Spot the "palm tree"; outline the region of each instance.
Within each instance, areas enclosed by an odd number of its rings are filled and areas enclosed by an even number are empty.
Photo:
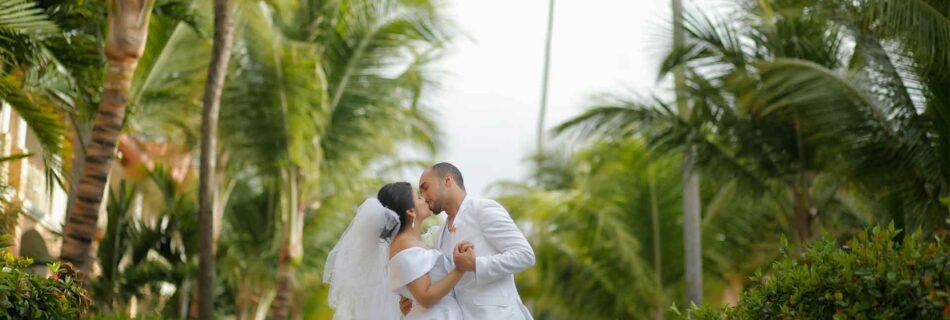
[[[647,148],[640,138],[614,135],[601,140],[593,140],[575,153],[565,155],[547,154],[544,168],[538,169],[529,176],[540,176],[551,183],[536,187],[511,182],[499,183],[494,190],[506,207],[516,214],[539,257],[537,266],[518,278],[520,292],[536,316],[553,319],[589,318],[598,319],[665,317],[671,306],[690,302],[685,298],[681,226],[681,156],[677,153],[664,154]],[[712,288],[724,288],[721,292],[708,292],[711,301],[735,302],[747,278],[777,257],[782,235],[793,233],[788,227],[774,222],[779,205],[769,197],[761,197],[730,178],[720,179],[711,174],[703,183],[704,217],[700,224],[706,245],[703,254],[704,265],[708,266],[703,280]],[[835,237],[847,238],[850,227],[868,222],[846,220],[865,208],[848,208],[851,204],[831,199],[823,211],[838,218],[843,230]],[[831,187],[819,188],[823,200]],[[627,257],[622,261],[615,260],[622,253]]]
[[[501,201],[527,225],[527,235],[540,258],[537,267],[519,278],[519,288],[528,304],[538,318],[567,319],[581,317],[593,319],[640,318],[645,317],[664,318],[672,303],[682,303],[683,299],[677,297],[683,282],[682,228],[677,221],[681,213],[680,157],[676,155],[654,157],[639,139],[608,139],[590,143],[576,153],[564,155],[546,154],[546,166],[533,173],[555,183],[536,188],[510,183],[500,184]]]
[[[549,0],[549,6],[546,37],[545,46],[545,51],[542,83],[541,102],[537,132],[536,153],[538,157],[538,166],[541,167],[543,159],[540,158],[544,151],[544,136],[545,132],[544,125],[547,107],[548,89],[551,49],[551,44],[553,32],[553,28],[555,1],[553,0]]]
[[[124,4],[112,6],[93,2],[76,3],[64,2],[49,4],[52,15],[65,34],[49,45],[56,61],[63,65],[55,70],[67,70],[61,77],[65,91],[57,84],[46,90],[72,98],[66,101],[70,131],[69,136],[74,146],[70,178],[67,223],[79,204],[77,196],[86,195],[79,191],[80,176],[89,155],[87,151],[93,149],[92,132],[106,133],[101,129],[94,130],[92,120],[99,112],[96,106],[99,102],[103,84],[102,70],[106,61],[100,58],[108,37],[101,35],[101,31],[114,32],[101,26],[117,18],[107,15],[107,11],[116,9],[131,10],[134,6]],[[153,80],[152,75],[163,69],[161,65],[163,54],[174,49],[166,45],[173,42],[185,24],[197,30],[197,20],[189,0],[166,0],[155,3],[147,3],[148,10],[141,13],[152,12],[146,16],[136,15],[132,21],[124,21],[137,27],[146,21],[139,19],[148,16],[147,22],[148,31],[137,30],[148,34],[147,43],[136,62],[126,106],[137,106],[141,101],[145,90]],[[124,123],[135,118],[124,118],[129,112],[121,114]],[[87,230],[76,228],[74,222],[74,233]],[[110,166],[97,166],[104,169]],[[123,45],[132,44],[124,41]]]
[[[218,244],[218,269],[223,289],[232,292],[235,315],[238,319],[258,319],[257,315],[265,315],[269,305],[265,303],[266,297],[270,295],[275,282],[273,269],[276,265],[279,248],[280,216],[277,198],[280,191],[279,179],[265,179],[263,184],[251,185],[246,179],[242,179],[233,190],[232,200],[226,209],[227,213],[222,222],[224,230]]]
[[[357,2],[343,3],[329,2],[299,10],[285,10],[294,3],[273,3],[266,7],[241,7],[233,62],[222,97],[226,106],[221,113],[221,169],[217,173],[223,184],[217,191],[222,200],[215,208],[215,220],[227,209],[229,215],[241,213],[242,221],[257,221],[274,217],[273,231],[253,231],[257,234],[272,234],[269,241],[250,246],[230,243],[234,238],[224,237],[221,250],[227,250],[218,268],[227,284],[224,297],[233,297],[240,314],[248,316],[273,308],[283,310],[295,302],[291,285],[298,277],[294,270],[304,257],[314,271],[323,266],[318,256],[304,256],[294,247],[301,245],[305,217],[317,214],[340,221],[374,184],[355,183],[367,169],[391,164],[377,161],[386,158],[398,159],[395,149],[411,141],[430,150],[436,145],[434,122],[428,118],[422,94],[431,83],[426,68],[447,36],[433,5],[421,2],[410,5],[391,3],[375,8]],[[170,141],[182,141],[187,150],[197,145],[196,103],[201,92],[196,89],[206,66],[200,57],[209,54],[209,49],[188,26],[178,23],[153,28],[162,39],[147,47],[132,95],[137,113],[131,120],[132,129],[143,136]],[[264,185],[268,191],[253,197],[266,200],[274,214],[248,218],[255,211],[240,211],[227,200],[233,189],[242,198],[249,194],[243,182],[250,179],[253,191]],[[343,73],[350,73],[331,115],[328,83],[341,83]],[[343,229],[314,223],[306,226],[329,239]],[[255,267],[257,278],[237,276],[232,271]],[[229,259],[235,252],[246,252],[250,264]],[[324,250],[333,243],[314,244],[308,240],[308,250]],[[230,219],[214,227],[234,228]],[[374,26],[367,17],[386,17]],[[312,274],[304,273],[305,285],[311,285]],[[329,23],[316,30],[310,25],[314,22]],[[364,25],[373,29],[352,29]],[[247,293],[264,292],[263,297]]]
[[[214,223],[213,210],[215,206],[217,188],[217,184],[215,180],[217,152],[217,128],[221,94],[228,66],[233,38],[232,6],[230,0],[215,0],[215,34],[211,62],[209,66],[204,98],[204,106],[202,116],[202,140],[199,194],[199,204],[200,258],[198,279],[199,313],[199,319],[212,319],[214,311],[214,263],[215,259],[214,246]]]
[[[433,122],[427,116],[421,94],[429,82],[426,67],[447,37],[435,5],[428,2],[372,1],[342,1],[338,2],[305,3],[300,8],[291,3],[276,2],[267,7],[241,8],[243,26],[236,41],[233,76],[222,96],[226,105],[221,117],[222,139],[231,173],[257,180],[256,184],[279,186],[272,199],[276,201],[280,230],[276,234],[279,251],[273,301],[269,302],[271,318],[279,319],[287,317],[294,298],[295,269],[303,260],[303,230],[307,214],[318,210],[381,157],[397,155],[397,146],[410,141],[427,147],[436,146]]]
[[[946,89],[950,84],[950,52],[944,49],[950,44],[950,4],[945,1],[913,1],[866,0],[853,3],[823,3],[820,12],[836,20],[841,27],[849,32],[854,43],[854,53],[847,73],[797,61],[787,61],[768,70],[774,81],[793,80],[798,86],[784,86],[778,94],[799,94],[817,88],[786,109],[799,109],[808,125],[805,129],[810,131],[827,145],[829,152],[843,154],[847,174],[861,183],[866,190],[892,204],[893,219],[904,228],[934,229],[943,232],[948,229],[947,217],[950,212],[950,169],[945,165],[950,159],[950,96]],[[816,81],[804,85],[803,80]]]
[[[46,169],[47,187],[51,189],[56,184],[62,185],[70,175],[68,163],[73,159],[72,142],[68,139],[69,123],[73,113],[84,108],[98,89],[98,80],[87,76],[92,72],[101,73],[95,55],[101,52],[95,41],[87,41],[85,30],[75,24],[79,16],[94,10],[88,6],[41,3],[25,0],[17,0],[0,3],[0,33],[5,34],[0,41],[0,98],[5,104],[9,104],[26,123],[36,137],[43,150],[41,154]],[[87,26],[97,26],[95,17],[86,20]]]
[[[158,164],[154,170],[148,170],[145,181],[123,180],[111,191],[106,212],[108,221],[105,235],[99,246],[98,258],[103,273],[93,281],[91,286],[99,304],[105,311],[114,314],[126,314],[133,297],[137,299],[140,313],[161,315],[165,318],[187,319],[193,306],[194,286],[198,261],[198,206],[195,196],[194,183],[178,183],[163,164]],[[141,218],[137,218],[132,215],[135,205],[135,198],[140,195],[157,196],[157,205],[148,207]],[[166,284],[174,285],[175,292],[169,297],[153,293]]]
[[[315,137],[316,113],[322,98],[322,82],[317,67],[318,53],[314,46],[293,43],[285,39],[266,11],[242,6],[240,12],[245,23],[236,42],[234,80],[227,83],[223,97],[224,103],[230,107],[224,109],[221,116],[221,136],[226,153],[231,160],[226,165],[255,169],[247,176],[259,178],[262,185],[276,185],[279,192],[272,198],[279,213],[276,217],[282,229],[275,233],[276,243],[283,244],[288,243],[290,231],[297,223],[299,206],[296,200],[299,195],[296,161],[306,161],[305,165],[312,163],[308,158],[296,159],[310,154],[312,147],[309,138]],[[288,251],[281,252],[281,266],[289,265]],[[282,274],[286,279],[288,287],[291,274]]]
[[[683,161],[683,182],[684,238],[687,296],[692,304],[698,305],[702,303],[703,286],[702,281],[702,247],[700,222],[701,218],[700,205],[699,175],[693,164],[697,149],[690,146],[685,150],[686,155]],[[682,67],[673,69],[677,111],[688,122],[691,116],[690,109],[686,95],[684,71]],[[682,0],[672,0],[673,28],[673,48],[680,47],[684,45],[683,17],[683,9]]]
[[[117,139],[124,122],[126,105],[131,87],[131,82],[138,60],[141,56],[146,43],[148,23],[153,3],[147,0],[131,0],[127,1],[112,1],[109,5],[109,29],[106,39],[105,51],[108,63],[104,79],[104,89],[99,109],[95,118],[92,134],[83,165],[82,174],[76,189],[70,192],[77,192],[77,200],[67,217],[62,246],[62,259],[72,263],[82,270],[88,270],[87,261],[90,246],[97,227],[99,209],[108,178]]]
[[[736,32],[736,28],[725,23],[714,24],[698,17],[690,33],[696,40],[671,55],[663,69],[683,64],[702,70],[714,70],[721,67],[734,68],[739,72],[712,74],[711,87],[734,91],[735,103],[756,117],[784,119],[795,138],[799,168],[813,168],[799,173],[793,209],[799,238],[809,239],[815,233],[807,226],[816,216],[809,188],[817,178],[814,171],[830,172],[856,182],[890,208],[889,217],[905,228],[946,229],[947,204],[949,169],[939,164],[947,162],[946,140],[947,100],[943,90],[949,82],[946,70],[948,55],[942,48],[950,42],[950,24],[946,15],[947,4],[939,1],[909,1],[870,0],[852,4],[819,1],[802,3],[781,1],[763,2],[749,7],[751,32]],[[853,43],[853,49],[848,54],[842,47]],[[757,44],[752,47],[741,45],[747,41]]]
[[[760,59],[782,60],[792,56],[819,62],[833,68],[844,65],[837,57],[840,52],[840,35],[827,19],[804,14],[805,9],[796,7],[775,11],[767,1],[760,5],[749,10],[745,34],[727,23],[716,23],[701,15],[688,16],[685,22],[685,30],[689,36],[685,45],[674,49],[661,69],[664,74],[682,66],[687,68],[686,89],[694,107],[688,120],[661,102],[643,103],[622,98],[609,99],[605,104],[561,126],[562,130],[573,127],[585,130],[646,135],[655,147],[667,151],[697,148],[696,164],[710,174],[740,180],[744,189],[757,190],[781,203],[781,218],[793,228],[797,241],[801,244],[815,238],[814,226],[817,215],[828,202],[818,198],[817,189],[823,187],[822,181],[837,181],[835,191],[843,186],[840,175],[834,173],[834,162],[828,162],[803,126],[807,125],[797,113],[771,112],[785,103],[784,96],[774,95],[776,88],[763,88],[763,69],[758,69],[768,63]],[[833,192],[825,195],[834,198],[837,194]],[[777,11],[784,15],[780,20]]]

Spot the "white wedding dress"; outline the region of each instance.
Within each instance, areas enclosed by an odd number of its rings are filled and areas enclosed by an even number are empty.
[[[462,320],[462,311],[452,291],[430,308],[426,308],[415,299],[408,289],[407,285],[428,273],[433,284],[448,276],[450,261],[437,249],[427,249],[420,247],[412,247],[403,250],[392,257],[389,262],[388,268],[390,279],[390,286],[394,292],[413,301],[412,310],[403,318],[411,320]]]
[[[377,199],[369,198],[357,209],[357,213],[328,256],[325,266],[323,281],[329,285],[328,304],[335,310],[333,320],[395,320],[402,319],[419,320],[462,320],[462,312],[453,292],[448,294],[429,309],[416,302],[405,286],[428,273],[432,282],[436,282],[447,276],[451,262],[438,250],[415,247],[406,249],[389,258],[390,243],[400,228],[399,217],[394,211],[385,208]],[[403,317],[399,309],[399,295],[412,299],[414,303],[411,312]]]

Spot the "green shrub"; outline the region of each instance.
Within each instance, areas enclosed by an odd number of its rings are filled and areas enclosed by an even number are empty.
[[[769,274],[757,273],[753,278],[753,285],[741,297],[737,306],[716,311],[706,307],[695,309],[687,319],[950,319],[950,252],[946,243],[933,239],[926,239],[918,232],[899,240],[897,231],[892,226],[861,233],[842,247],[828,238],[813,242],[799,258],[789,255],[787,248],[781,260],[772,264]]]
[[[26,271],[32,263],[31,259],[17,257],[6,251],[0,250],[0,319],[79,319],[88,312],[90,307],[90,301],[80,283],[78,273],[69,266],[56,263],[49,265],[53,276],[49,277],[31,274]]]

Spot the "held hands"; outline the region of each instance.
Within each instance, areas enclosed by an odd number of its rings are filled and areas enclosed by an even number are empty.
[[[456,271],[459,271],[463,273],[468,271],[475,272],[475,260],[474,245],[468,241],[463,241],[458,243],[453,251],[453,257],[456,267]],[[413,305],[413,301],[402,296],[399,303],[400,305],[400,310],[403,315],[407,315],[412,309]]]
[[[457,244],[453,254],[453,259],[457,270],[475,272],[476,266],[476,260],[474,250],[474,246],[471,242],[463,241]]]
[[[403,315],[407,315],[411,310],[413,304],[412,300],[409,299],[404,297],[400,297],[400,310]]]

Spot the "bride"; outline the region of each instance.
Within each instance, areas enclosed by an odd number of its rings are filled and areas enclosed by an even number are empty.
[[[453,292],[454,287],[464,275],[463,271],[454,268],[449,257],[443,256],[440,250],[427,248],[421,240],[420,233],[422,222],[432,214],[424,199],[406,181],[386,184],[379,192],[376,199],[367,199],[357,210],[356,215],[327,258],[323,282],[330,284],[329,303],[336,311],[333,319],[399,319],[401,315],[398,299],[402,296],[412,301],[412,307],[404,319],[441,319],[456,320],[462,318],[462,312]],[[454,256],[475,255],[471,243],[464,242],[457,245]]]

